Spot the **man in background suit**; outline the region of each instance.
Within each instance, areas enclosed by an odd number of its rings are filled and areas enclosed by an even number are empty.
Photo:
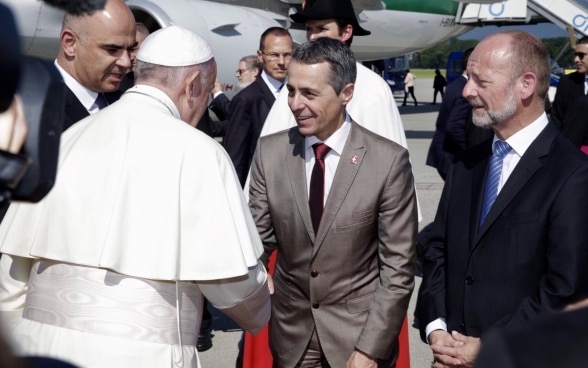
[[[419,320],[422,338],[429,342],[435,358],[434,367],[472,366],[483,339],[494,329],[512,330],[537,317],[553,313],[588,294],[588,271],[586,267],[588,234],[584,215],[588,206],[588,159],[558,132],[558,128],[548,121],[543,107],[550,79],[549,55],[543,44],[530,34],[518,31],[505,31],[490,35],[477,45],[470,57],[467,70],[469,77],[463,93],[473,106],[473,122],[478,126],[491,128],[495,135],[494,140],[478,145],[458,156],[447,178],[425,255],[423,283],[419,308]]]
[[[461,62],[463,74],[448,85],[445,92],[436,122],[436,129],[427,156],[426,164],[436,168],[441,177],[445,180],[448,171],[455,154],[466,148],[466,135],[465,130],[467,117],[471,110],[471,105],[462,95],[463,89],[467,81],[467,76],[465,72],[467,66],[467,62],[473,49],[469,49],[464,52]]]
[[[551,118],[560,128],[567,112],[575,105],[578,98],[584,96],[588,93],[588,42],[588,36],[582,38],[577,42],[574,55],[574,62],[576,67],[576,71],[570,74],[565,75],[561,77],[558,85],[551,112]]]
[[[257,142],[265,120],[278,94],[286,79],[289,64],[292,53],[293,42],[291,36],[287,30],[279,27],[270,27],[261,36],[259,48],[257,56],[263,69],[260,76],[250,85],[238,93],[231,101],[227,126],[223,142],[223,146],[231,158],[242,186],[245,184]]]
[[[250,183],[250,207],[264,244],[266,261],[275,249],[278,254],[273,281],[272,314],[269,327],[270,348],[277,366],[285,368],[298,366],[307,367],[393,367],[397,357],[398,337],[414,285],[414,249],[417,227],[417,208],[411,167],[406,149],[358,125],[347,115],[346,108],[352,97],[357,70],[355,60],[350,49],[340,41],[328,38],[319,38],[297,47],[293,55],[287,84],[289,105],[297,123],[297,127],[261,138],[255,154]],[[326,157],[315,156],[313,144],[324,143],[329,148]],[[324,166],[324,174],[317,174],[321,161]],[[324,180],[324,185],[317,184],[315,179]]]
[[[254,82],[261,72],[262,68],[257,55],[247,55],[240,59],[235,75],[238,81],[238,88],[241,90],[247,87]],[[208,107],[215,113],[219,120],[227,120],[229,115],[230,101],[223,92],[221,84],[217,79],[211,93],[212,100]]]
[[[588,36],[580,39],[576,45],[574,55],[574,62],[576,67],[576,71],[570,74],[565,75],[560,78],[552,108],[551,117],[560,128],[563,134],[588,154],[588,136],[586,132],[588,129],[588,115],[586,115],[586,104],[588,92]]]
[[[119,85],[127,71],[131,66],[130,55],[136,44],[136,28],[134,16],[123,0],[107,0],[104,9],[96,11],[89,15],[77,15],[65,14],[60,37],[60,48],[55,64],[62,76],[66,85],[64,120],[63,131],[83,118],[116,101],[120,96]]]

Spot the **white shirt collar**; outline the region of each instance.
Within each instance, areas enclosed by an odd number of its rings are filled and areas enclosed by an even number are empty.
[[[325,140],[323,143],[327,144],[331,149],[331,150],[339,156],[341,155],[351,128],[351,121],[350,117],[346,112],[346,117],[344,122],[341,127]],[[305,150],[311,148],[313,144],[322,142],[315,136],[305,137]]]
[[[548,122],[547,114],[543,113],[540,117],[530,124],[514,134],[505,141],[511,146],[513,151],[520,157],[522,157],[528,148],[541,132],[547,126]],[[493,144],[493,150],[494,148],[494,143],[499,139],[494,135]]]
[[[54,64],[61,75],[66,85],[73,93],[80,102],[89,113],[93,113],[99,110],[95,105],[95,101],[98,95],[98,93],[91,90],[87,88],[81,84],[74,78],[63,68],[57,63],[55,59]]]
[[[264,81],[272,93],[277,97],[283,85],[284,86],[286,82],[286,79],[283,83],[279,81],[269,75],[263,70],[261,74],[261,76]]]

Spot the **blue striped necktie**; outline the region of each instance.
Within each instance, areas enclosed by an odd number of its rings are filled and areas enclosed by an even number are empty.
[[[502,171],[503,161],[504,156],[512,149],[505,141],[497,140],[494,145],[494,152],[490,160],[484,191],[483,204],[480,218],[479,227],[482,227],[488,213],[492,207],[495,200],[498,194],[498,186]]]

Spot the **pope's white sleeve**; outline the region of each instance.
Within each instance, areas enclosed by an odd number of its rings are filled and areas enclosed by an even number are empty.
[[[238,323],[242,328],[254,334],[258,333],[269,321],[271,309],[269,289],[267,283],[268,276],[266,270],[260,261],[257,266],[249,268],[249,273],[240,277],[220,280],[198,281],[197,283],[206,299],[215,307]]]

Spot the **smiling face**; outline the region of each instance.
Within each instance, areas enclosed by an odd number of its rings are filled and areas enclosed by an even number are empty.
[[[96,92],[111,92],[117,90],[124,75],[131,66],[131,53],[135,46],[136,27],[134,17],[126,5],[121,0],[108,0],[104,9],[89,15],[75,17],[69,16],[61,35],[61,49],[58,58],[58,62],[70,75],[87,88]]]
[[[329,64],[325,62],[307,65],[293,60],[290,64],[287,87],[288,91],[288,103],[295,117],[300,134],[304,136],[316,136],[319,140],[324,141],[336,131],[343,123],[345,119],[345,107],[352,98],[354,85],[350,83],[344,86],[341,93],[337,94],[333,88],[328,82],[331,72]]]
[[[515,92],[511,68],[508,48],[504,39],[499,37],[494,37],[479,44],[469,58],[467,70],[469,78],[463,92],[464,98],[468,99],[473,108],[473,121],[475,125],[482,127],[489,127],[503,123],[516,114],[518,97]]]

